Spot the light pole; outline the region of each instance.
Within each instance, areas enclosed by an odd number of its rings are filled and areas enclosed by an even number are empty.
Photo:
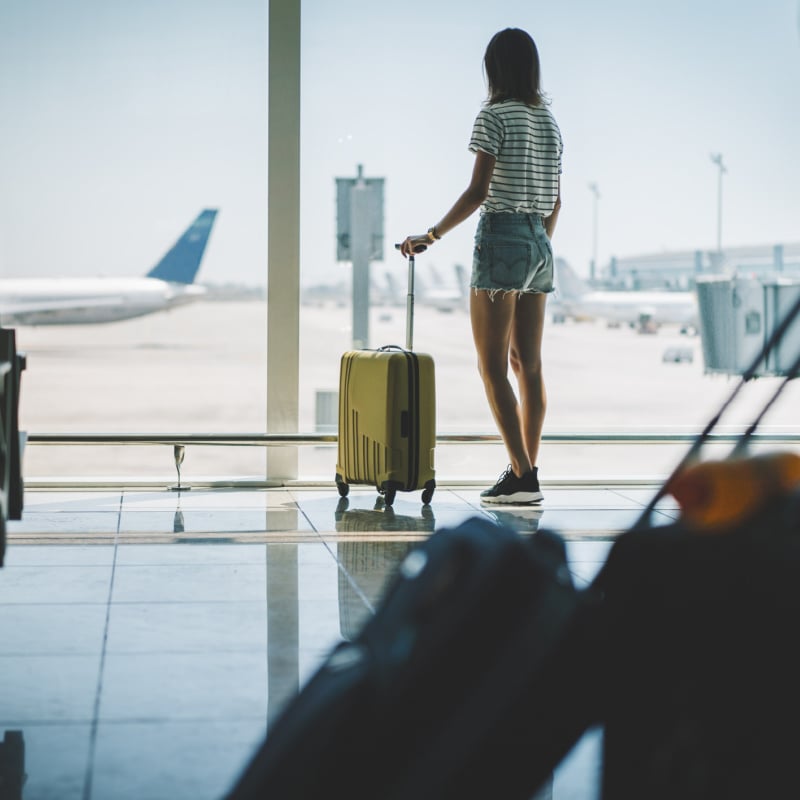
[[[722,211],[722,176],[727,170],[723,163],[723,158],[722,154],[710,154],[711,161],[718,166],[718,186],[717,209],[717,249],[718,258],[721,254]]]
[[[590,278],[593,283],[595,279],[597,256],[598,224],[598,201],[600,197],[599,189],[596,182],[592,182],[587,186],[593,194],[593,234],[592,257],[590,268]]]

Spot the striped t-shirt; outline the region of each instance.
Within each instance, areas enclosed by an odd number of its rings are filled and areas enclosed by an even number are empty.
[[[487,197],[482,206],[483,213],[511,212],[534,213],[546,217],[553,212],[557,196],[563,146],[560,130],[550,110],[543,105],[531,106],[517,100],[510,100],[486,106],[477,114],[468,148],[473,152],[483,151],[495,157],[496,161]]]

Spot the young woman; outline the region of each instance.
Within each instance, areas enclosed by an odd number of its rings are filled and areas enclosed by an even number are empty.
[[[488,85],[488,99],[475,121],[468,149],[476,154],[470,184],[443,218],[424,234],[408,236],[401,244],[401,252],[406,256],[422,245],[429,246],[481,208],[476,234],[471,281],[470,314],[479,370],[491,409],[511,462],[494,486],[481,493],[481,500],[488,503],[525,504],[541,502],[537,460],[546,406],[546,394],[542,376],[541,351],[546,295],[553,290],[553,256],[550,242],[559,213],[562,142],[560,131],[540,89],[540,67],[537,47],[528,32],[510,28],[496,33],[487,46],[483,63]],[[508,378],[509,362],[517,381],[519,400]]]

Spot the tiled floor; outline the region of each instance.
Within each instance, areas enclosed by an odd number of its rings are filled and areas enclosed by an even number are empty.
[[[418,494],[399,494],[392,509],[376,504],[376,493],[355,487],[344,501],[331,489],[143,491],[27,491],[23,520],[10,523],[5,566],[0,573],[0,731],[21,730],[26,744],[24,800],[161,800],[218,800],[231,785],[287,698],[303,684],[332,645],[355,632],[377,604],[387,577],[411,547],[434,531],[483,513],[524,532],[546,527],[565,536],[575,582],[585,585],[602,565],[614,536],[634,522],[653,491],[639,488],[548,488],[542,511],[480,508],[478,488],[438,487],[431,507],[421,507]],[[598,797],[600,732],[589,732],[555,773],[551,797],[561,800]],[[665,523],[678,513],[670,503],[659,505],[658,517]]]

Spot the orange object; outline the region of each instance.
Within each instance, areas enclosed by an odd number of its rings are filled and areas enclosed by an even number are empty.
[[[683,469],[670,481],[666,489],[678,501],[683,521],[700,530],[714,531],[745,519],[768,501],[800,486],[800,454],[780,452],[724,460],[699,462]]]

